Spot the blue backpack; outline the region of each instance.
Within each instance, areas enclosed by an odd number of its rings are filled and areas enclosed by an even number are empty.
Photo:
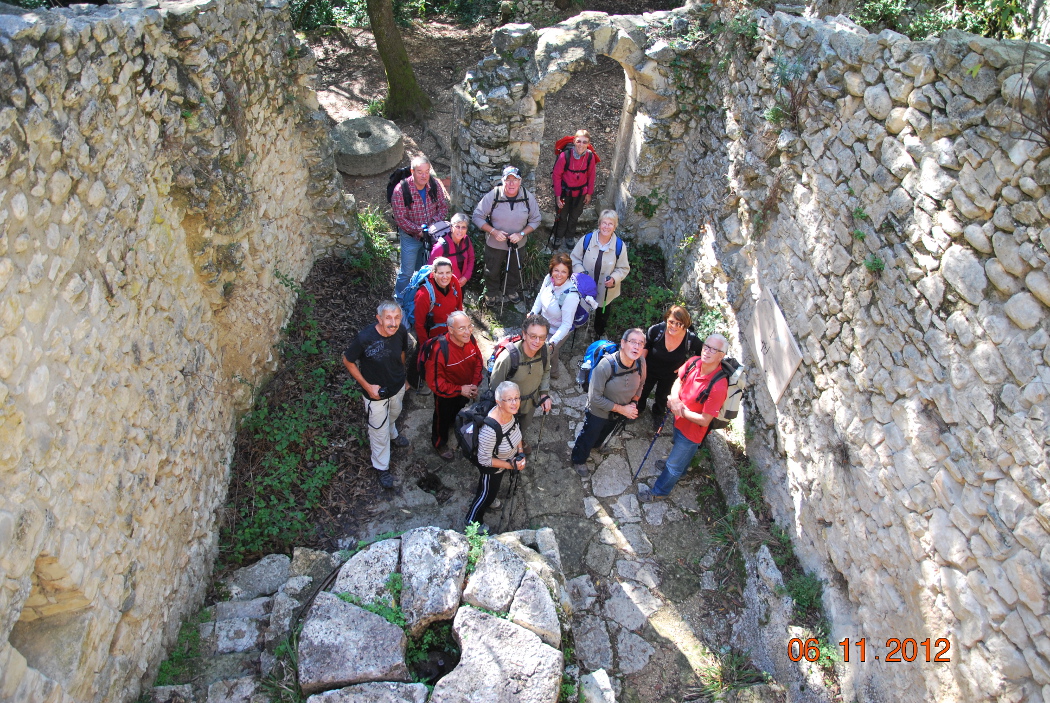
[[[425,287],[429,295],[430,301],[430,310],[427,315],[425,327],[428,332],[433,328],[433,311],[436,300],[436,293],[433,285],[429,277],[433,267],[429,263],[414,273],[408,284],[396,297],[396,301],[402,309],[403,317],[403,324],[410,332],[414,327],[415,303],[415,296],[420,287]],[[458,290],[453,287],[454,291]]]
[[[615,249],[617,258],[622,254],[624,243],[618,236],[614,234],[615,242]],[[583,250],[585,251],[589,248],[592,238],[596,231],[593,231],[585,235],[583,245]]]
[[[607,340],[597,340],[589,345],[586,350],[577,375],[577,381],[584,392],[588,392],[590,379],[594,369],[603,357],[613,354],[619,351],[619,345],[613,341]]]

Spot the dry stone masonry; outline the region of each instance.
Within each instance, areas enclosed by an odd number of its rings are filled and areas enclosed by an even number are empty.
[[[538,32],[526,25],[509,25],[494,32],[494,51],[459,86],[453,177],[462,203],[473,202],[492,183],[505,160],[533,172],[542,135],[544,96],[564,84],[575,67],[601,53],[617,59],[627,75],[625,103],[606,203],[618,208],[624,228],[637,241],[659,243],[678,270],[686,297],[722,306],[735,333],[735,354],[761,377],[751,329],[760,293],[773,294],[802,353],[802,364],[779,399],[757,382],[747,404],[751,456],[759,461],[777,520],[792,531],[803,563],[827,581],[825,603],[834,624],[831,640],[867,638],[869,661],[842,667],[844,692],[859,700],[1050,701],[1050,552],[1048,498],[1050,307],[1050,151],[1017,126],[1016,97],[1023,86],[1024,46],[950,31],[939,39],[916,43],[890,31],[873,36],[841,16],[824,21],[758,12],[755,40],[744,31],[723,31],[707,44],[689,39],[712,26],[731,27],[735,14],[699,7],[633,17],[609,17],[592,12]],[[948,640],[950,662],[876,663],[890,638]],[[613,466],[594,477],[594,495],[613,495],[619,488]],[[650,219],[634,210],[643,195],[661,202]],[[1034,44],[1027,59],[1034,64],[1050,57],[1050,48]]]
[[[252,702],[267,700],[260,680],[275,664],[274,650],[301,624],[297,650],[298,680],[310,703],[369,701],[388,703],[421,703],[429,698],[425,684],[413,682],[406,658],[407,632],[422,622],[452,621],[452,633],[462,650],[459,663],[436,681],[430,702],[503,701],[519,703],[556,703],[563,675],[562,628],[571,607],[561,570],[558,547],[550,528],[505,533],[486,542],[473,574],[467,575],[468,540],[463,534],[430,526],[413,529],[396,538],[377,541],[341,564],[335,554],[297,548],[291,561],[285,555],[271,555],[232,574],[226,582],[235,600],[215,604],[199,628],[207,659],[193,685],[155,687],[150,693],[154,703]],[[363,607],[367,604],[380,604],[412,613],[405,630]],[[400,575],[405,587],[398,600],[390,591],[391,575]]]
[[[249,400],[250,386],[275,365],[272,347],[293,303],[292,291],[275,280],[277,272],[301,281],[316,256],[354,244],[325,118],[310,86],[314,59],[292,34],[285,2],[212,1],[76,7],[34,13],[0,4],[0,670],[0,701],[99,701],[133,699],[207,582],[215,549],[216,511],[224,499],[236,410]]]

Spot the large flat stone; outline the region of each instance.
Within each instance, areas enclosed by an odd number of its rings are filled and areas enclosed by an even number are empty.
[[[404,145],[402,133],[395,123],[377,116],[368,116],[346,120],[338,124],[332,131],[332,138],[336,146],[335,160],[338,170],[348,175],[357,176],[375,175],[394,168],[401,160],[404,155]]]
[[[411,636],[417,636],[433,621],[453,618],[459,605],[465,580],[469,545],[466,537],[456,532],[429,526],[407,531],[401,537],[401,556],[403,583],[401,606]]]
[[[607,629],[604,622],[601,618],[591,615],[584,615],[574,621],[573,626],[574,639],[576,647],[576,654],[583,667],[589,670],[606,669],[611,668],[613,663],[612,648]]]
[[[265,693],[258,678],[253,676],[218,681],[208,685],[206,703],[264,703],[270,699]]]
[[[308,612],[299,641],[299,677],[302,690],[307,693],[371,681],[408,681],[409,674],[405,661],[406,637],[403,631],[383,618],[344,601],[329,593],[321,592]]]
[[[471,576],[463,595],[463,601],[478,607],[506,613],[526,572],[525,561],[504,544],[496,540],[487,540],[475,571]]]
[[[592,477],[592,493],[599,498],[621,495],[631,484],[631,475],[625,459],[621,456],[613,454],[606,458],[599,466]]]
[[[229,591],[231,600],[238,601],[252,600],[260,596],[272,595],[288,579],[291,559],[287,555],[271,554],[261,559],[254,564],[237,570],[223,581]]]
[[[393,601],[386,584],[390,574],[397,572],[401,545],[401,539],[389,539],[377,542],[353,556],[341,568],[332,589],[334,593],[348,593],[356,596],[366,603],[372,603],[382,601],[389,604]]]
[[[621,629],[617,636],[617,667],[622,674],[632,674],[638,672],[647,665],[655,651],[654,647],[634,633]]]
[[[425,703],[427,698],[427,688],[423,683],[374,682],[355,685],[310,696],[306,703]]]
[[[218,621],[236,618],[244,618],[263,619],[270,613],[272,599],[268,597],[261,597],[247,601],[227,601],[216,603],[214,607],[214,620]]]
[[[459,609],[453,624],[454,635],[462,648],[460,663],[435,686],[429,703],[551,703],[557,700],[563,669],[563,657],[560,651],[543,643],[536,634],[518,625],[467,606]]]
[[[509,620],[534,632],[547,644],[560,649],[561,639],[561,630],[555,603],[548,588],[534,572],[528,571],[524,576],[511,604],[509,614]]]
[[[623,627],[635,631],[641,629],[645,624],[649,616],[656,612],[662,605],[659,599],[652,595],[646,587],[630,581],[626,581],[622,583],[615,582],[609,585],[610,596],[603,605],[603,614]]]

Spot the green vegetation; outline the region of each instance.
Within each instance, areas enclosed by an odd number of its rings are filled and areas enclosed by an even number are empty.
[[[639,196],[635,199],[634,212],[641,214],[647,218],[651,218],[656,212],[660,205],[667,203],[667,198],[654,187],[647,196],[643,195]]]
[[[430,653],[436,651],[442,651],[454,657],[459,657],[460,649],[454,638],[451,621],[439,621],[430,626],[417,638],[409,638],[406,651],[406,664],[412,669],[425,661]]]
[[[188,682],[195,676],[197,664],[201,653],[200,649],[201,641],[199,626],[211,619],[211,609],[205,609],[183,622],[180,628],[175,645],[167,659],[162,662],[159,668],[156,680],[154,685],[159,686],[176,685]]]
[[[802,573],[793,577],[786,582],[786,590],[795,602],[795,606],[803,614],[815,612],[819,613],[822,607],[823,582],[814,575]]]
[[[851,212],[852,216],[856,221],[868,220],[871,218],[862,207],[858,206]]]
[[[464,533],[468,540],[469,547],[468,556],[467,573],[472,574],[476,567],[477,563],[481,556],[485,543],[489,538],[486,533],[480,533],[480,524],[476,522],[472,522],[466,526]]]
[[[277,644],[274,651],[276,661],[272,670],[261,682],[263,689],[267,694],[271,703],[305,703],[306,697],[302,692],[299,686],[297,673],[298,669],[298,640],[302,625],[300,625],[290,635]]]
[[[1030,17],[1026,3],[1022,0],[949,0],[941,4],[933,5],[905,0],[863,0],[851,16],[858,24],[874,32],[887,28],[904,34],[917,41],[939,35],[949,29],[957,29],[997,39],[1011,38],[1020,39],[1031,38]]]
[[[746,463],[740,463],[737,467],[739,479],[739,489],[748,504],[752,506],[756,513],[762,512],[764,508],[763,486],[765,477],[759,471],[754,461],[750,461]]]
[[[345,593],[338,593],[337,597],[345,602],[350,603],[386,619],[389,622],[401,628],[405,628],[406,622],[405,615],[398,605],[393,605],[383,602],[365,602],[359,596],[343,592]]]
[[[876,276],[880,275],[885,270],[885,264],[883,260],[872,252],[863,262],[866,269],[871,273]]]
[[[347,0],[343,2],[332,0],[292,0],[291,13],[295,30],[310,31],[324,26],[341,25],[349,27],[369,27],[366,0]],[[425,0],[393,0],[393,10],[395,21],[402,26],[409,26],[413,20],[441,15],[450,17],[464,24],[474,24],[478,19],[497,15],[499,0],[438,0],[432,3]]]
[[[366,114],[370,116],[380,116],[384,114],[386,103],[386,98],[384,97],[370,99],[366,106]],[[369,206],[369,208],[373,208],[375,206]]]
[[[362,247],[351,255],[349,262],[356,274],[361,276],[373,286],[383,284],[388,273],[387,269],[391,267],[396,249],[395,244],[388,239],[387,234],[393,229],[386,219],[384,211],[377,206],[367,205],[356,212],[357,225],[362,237]]]
[[[735,651],[726,645],[713,654],[716,662],[703,668],[699,673],[700,685],[691,691],[702,696],[707,700],[721,699],[721,694],[732,691],[767,682],[768,676],[752,664],[749,656],[750,652],[743,653]]]
[[[863,241],[866,237],[866,233],[862,230],[858,229],[854,229],[852,233],[853,238],[859,241]]]
[[[802,109],[808,106],[810,101],[810,85],[808,77],[812,63],[803,57],[788,58],[784,53],[778,53],[772,58],[773,66],[772,78],[775,89],[775,105],[764,112],[764,117],[778,128],[789,122],[797,134],[802,133],[801,116]]]
[[[315,529],[309,514],[321,501],[324,490],[337,473],[339,467],[332,461],[330,433],[338,395],[355,399],[361,395],[355,384],[342,373],[337,355],[333,354],[323,338],[315,314],[316,298],[287,276],[277,271],[278,282],[298,293],[301,314],[283,328],[280,349],[284,365],[281,373],[290,374],[299,394],[294,402],[277,402],[264,395],[257,399],[252,409],[242,419],[238,442],[247,445],[239,447],[241,455],[252,464],[250,470],[235,478],[230,491],[233,516],[223,528],[222,540],[223,558],[227,563],[236,563],[255,555],[271,552],[286,552]]]

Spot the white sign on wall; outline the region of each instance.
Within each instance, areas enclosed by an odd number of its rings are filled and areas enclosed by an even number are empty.
[[[760,287],[760,293],[748,332],[751,345],[756,359],[774,403],[778,403],[802,359],[801,351],[789,329],[785,318],[775,299],[767,289]]]

